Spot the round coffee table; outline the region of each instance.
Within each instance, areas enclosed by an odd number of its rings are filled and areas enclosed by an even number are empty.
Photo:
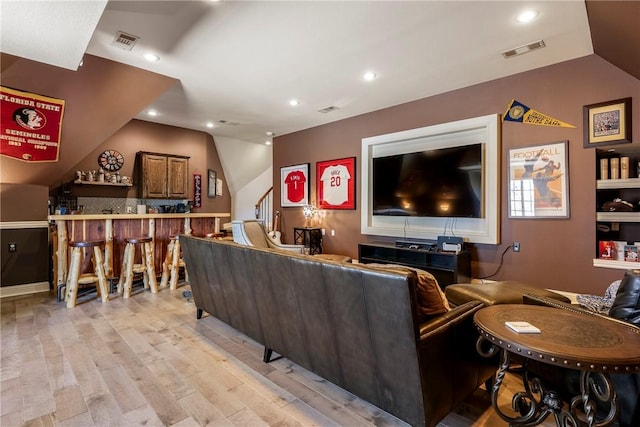
[[[486,356],[491,356],[501,349],[502,359],[491,394],[494,410],[504,420],[513,425],[537,425],[553,414],[558,426],[587,424],[591,427],[596,421],[594,391],[590,385],[595,381],[601,385],[599,400],[608,403],[610,410],[605,418],[596,422],[599,427],[609,425],[616,419],[618,410],[617,396],[608,374],[640,372],[640,335],[629,325],[597,316],[592,316],[550,307],[516,304],[506,304],[486,307],[475,313],[474,320],[481,334],[477,351]],[[564,409],[558,394],[546,388],[539,378],[529,378],[527,360],[535,360],[542,363],[580,370],[580,395],[573,398],[568,409]],[[523,383],[525,390],[515,394],[512,400],[514,408],[519,409],[521,417],[512,417],[502,412],[497,403],[498,392],[510,363],[510,353],[523,357]],[[540,329],[540,333],[528,334],[514,332],[504,324],[508,321],[525,321]],[[487,340],[491,345],[489,350],[483,349],[481,340]],[[582,419],[578,412],[583,412]]]

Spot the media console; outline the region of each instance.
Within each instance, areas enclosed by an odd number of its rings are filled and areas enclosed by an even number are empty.
[[[381,263],[402,265],[428,271],[435,277],[442,289],[451,284],[458,283],[469,283],[471,278],[470,255],[469,251],[453,252],[440,251],[429,246],[409,247],[399,247],[392,244],[380,243],[361,243],[358,247],[359,263]]]

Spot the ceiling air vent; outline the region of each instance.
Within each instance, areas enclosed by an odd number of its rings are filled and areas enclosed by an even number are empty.
[[[232,126],[237,126],[241,123],[237,122],[230,121],[224,120],[219,120],[218,123],[223,125]]]
[[[335,111],[340,109],[339,107],[333,106],[329,106],[318,110],[319,113],[323,113],[324,114]]]
[[[545,47],[545,42],[542,40],[540,40],[521,46],[502,52],[503,58],[509,58],[523,54],[538,49]]]
[[[116,35],[112,43],[112,45],[122,49],[130,51],[134,47],[136,43],[139,39],[139,37],[119,31]]]

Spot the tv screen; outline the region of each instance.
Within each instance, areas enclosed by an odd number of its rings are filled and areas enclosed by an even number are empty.
[[[462,146],[372,158],[373,195],[373,215],[432,217],[457,217],[480,218],[484,217],[482,192],[483,172],[483,143]]]

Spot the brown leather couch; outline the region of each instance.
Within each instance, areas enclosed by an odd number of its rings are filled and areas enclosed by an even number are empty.
[[[412,272],[387,271],[356,264],[334,262],[277,250],[243,246],[231,242],[179,236],[199,318],[204,310],[265,346],[266,353],[272,350],[414,426],[434,426],[480,385],[495,374],[496,361],[480,358],[475,349],[477,333],[472,320],[474,313],[482,307],[481,302],[473,301],[419,323],[416,314],[416,274]]]

